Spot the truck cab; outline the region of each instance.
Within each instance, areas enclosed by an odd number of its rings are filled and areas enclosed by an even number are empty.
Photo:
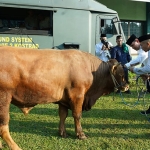
[[[0,3],[0,45],[4,45],[18,47],[32,48],[41,49],[46,48],[53,49],[51,48],[60,49],[66,49],[66,50],[71,48],[78,49],[91,53],[95,55],[95,44],[99,42],[101,33],[105,33],[109,41],[114,45],[116,45],[116,39],[115,41],[117,35],[122,35],[125,42],[124,34],[121,26],[117,12],[108,8],[104,5],[93,0],[78,0],[80,1],[72,0],[62,0],[64,1],[56,0],[31,0],[33,1],[28,0],[24,1],[20,0],[1,0]],[[34,13],[36,19],[37,17],[37,28],[28,28],[26,25],[26,17],[31,9]],[[49,18],[49,28],[43,29],[39,27],[39,15]]]

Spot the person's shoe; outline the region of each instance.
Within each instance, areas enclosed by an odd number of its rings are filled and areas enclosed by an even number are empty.
[[[149,114],[150,114],[150,107],[145,111],[141,111],[141,114],[145,115],[146,113],[146,115]]]
[[[124,92],[127,94],[131,94],[130,90],[128,90]]]

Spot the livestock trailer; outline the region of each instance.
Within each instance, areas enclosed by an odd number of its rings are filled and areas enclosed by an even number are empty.
[[[125,40],[124,34],[121,25],[117,12],[113,10],[108,8],[104,5],[93,0],[0,0],[0,45],[5,45],[18,47],[35,48],[41,49],[42,48],[50,48],[63,49],[74,48],[83,50],[90,53],[95,54],[95,45],[99,40],[101,33],[105,33],[107,36],[109,41],[116,45],[115,39],[117,35],[122,35],[124,40]],[[50,22],[49,24],[50,28],[48,29],[27,29],[25,25],[25,19],[29,10],[34,10],[36,16],[42,14],[50,18]]]

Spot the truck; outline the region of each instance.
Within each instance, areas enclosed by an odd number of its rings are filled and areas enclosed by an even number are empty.
[[[31,0],[0,0],[0,46],[9,46],[31,48],[44,49],[46,48],[53,49],[66,49],[66,50],[71,48],[75,49],[79,49],[92,54],[95,55],[95,44],[100,42],[100,34],[106,34],[109,41],[114,45],[116,45],[116,36],[121,34],[125,42],[125,38],[117,12],[96,1],[92,0]],[[27,13],[31,10],[34,11],[35,16],[37,17],[37,22],[39,14],[44,15],[49,18],[49,29],[42,29],[38,28],[34,29],[27,29],[25,19],[27,17]]]

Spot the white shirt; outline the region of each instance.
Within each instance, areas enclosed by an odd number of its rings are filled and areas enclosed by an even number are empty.
[[[102,50],[103,44],[101,41],[100,43],[96,44],[95,47],[95,53],[97,57],[98,57],[103,61],[107,62],[109,60],[107,56],[107,55],[110,56],[110,54],[108,50]],[[110,46],[114,46],[109,42],[108,42]]]
[[[135,73],[139,75],[150,73],[150,49],[148,52],[148,57],[145,62],[145,65],[142,67],[138,68],[134,68],[133,71]]]
[[[130,61],[130,62],[125,64],[128,69],[130,66],[138,63],[138,64],[142,64],[144,60],[148,57],[148,52],[146,52],[140,48],[138,51],[138,56],[134,59]]]

